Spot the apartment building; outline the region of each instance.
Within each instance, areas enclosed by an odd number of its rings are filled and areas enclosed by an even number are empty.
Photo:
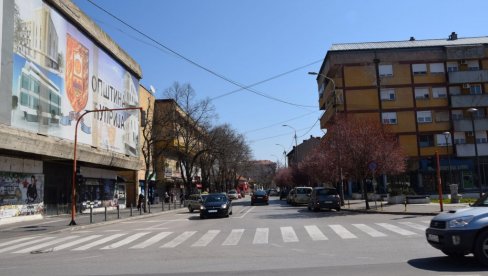
[[[325,112],[321,118],[321,128],[326,129],[337,113],[345,113],[349,116],[368,117],[376,118],[398,135],[399,141],[409,157],[407,180],[413,188],[420,192],[435,192],[435,153],[439,152],[441,175],[446,190],[448,183],[457,183],[463,191],[479,191],[478,180],[484,187],[488,179],[488,142],[487,138],[488,122],[486,115],[488,104],[488,37],[461,38],[454,32],[442,39],[417,40],[413,37],[404,41],[335,44],[331,46],[317,75],[319,107]],[[476,177],[479,165],[480,178]]]

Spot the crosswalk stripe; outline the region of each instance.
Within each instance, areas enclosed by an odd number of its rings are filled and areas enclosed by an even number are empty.
[[[106,246],[100,249],[103,249],[101,250],[114,249],[130,243],[150,233],[151,232],[140,232],[142,233],[137,233],[126,238],[122,240],[112,244]]]
[[[364,232],[372,237],[382,237],[387,236],[387,235],[381,232],[376,230],[371,227],[364,224],[351,224],[360,230]]]
[[[338,235],[343,239],[353,239],[358,237],[356,236],[341,225],[329,225],[330,228]]]
[[[196,233],[196,231],[186,231],[184,232],[171,241],[161,246],[161,248],[173,248],[177,246],[185,241]]]
[[[140,249],[145,248],[156,243],[173,233],[174,232],[162,232],[158,234],[141,243],[138,244],[131,247],[129,248],[134,249]]]
[[[92,235],[71,242],[62,244],[63,245],[59,245],[53,248],[53,251],[57,251],[70,247],[86,242],[93,239],[101,237],[103,235]]]
[[[411,222],[399,222],[399,223],[410,227],[418,230],[425,231],[428,227],[426,226]]]
[[[48,247],[55,244],[61,243],[68,240],[76,238],[78,238],[78,236],[68,236],[66,237],[57,239],[49,241],[39,244],[14,252],[12,253],[26,253],[30,252],[44,248]]]
[[[45,238],[41,238],[34,240],[14,245],[4,248],[0,249],[0,253],[6,252],[12,250],[13,250],[26,246],[40,242],[46,241],[52,239],[54,239],[54,237],[43,237]]]
[[[222,244],[223,245],[237,245],[241,238],[244,232],[244,229],[233,229],[229,235],[226,239]]]
[[[299,241],[297,236],[295,232],[292,227],[280,227],[282,236],[284,242],[297,242]]]
[[[30,236],[32,237],[26,237],[13,240],[8,241],[6,242],[0,243],[0,247],[6,246],[9,245],[23,241],[30,240],[35,238],[39,238],[35,236]]]
[[[311,239],[315,241],[322,240],[328,240],[328,239],[321,231],[316,225],[306,225],[308,226],[304,226]]]
[[[388,230],[405,236],[415,235],[417,234],[408,230],[406,230],[394,225],[386,223],[375,223],[378,225]]]
[[[194,247],[203,247],[208,245],[221,231],[219,230],[209,230],[196,242],[191,246]]]
[[[126,235],[124,234],[114,234],[112,235],[107,237],[100,240],[98,240],[80,247],[72,249],[74,251],[82,251],[105,243],[120,237]]]
[[[257,228],[254,236],[253,243],[254,244],[267,244],[268,242],[269,232],[269,228]]]

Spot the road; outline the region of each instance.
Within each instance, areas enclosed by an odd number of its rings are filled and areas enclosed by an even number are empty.
[[[29,234],[6,238],[0,236],[0,275],[226,275],[413,275],[486,275],[486,268],[479,266],[471,255],[459,261],[453,261],[428,245],[425,240],[424,231],[431,217],[356,213],[341,211],[309,212],[306,207],[292,207],[274,197],[268,206],[251,206],[248,198],[234,201],[233,214],[230,218],[200,220],[198,213],[190,213],[183,208],[151,217],[135,219],[107,225],[101,225],[84,229],[57,233]]]

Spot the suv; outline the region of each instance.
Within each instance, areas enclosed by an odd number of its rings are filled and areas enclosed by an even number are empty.
[[[308,210],[318,211],[323,208],[330,209],[334,209],[337,211],[341,211],[341,204],[340,197],[336,189],[332,188],[317,187],[313,189],[308,206]]]
[[[207,195],[195,194],[191,194],[193,195],[190,195],[187,201],[187,206],[190,213],[193,213],[194,210],[200,210],[200,207],[203,202],[204,202]]]
[[[294,189],[294,193],[291,199],[291,204],[294,205],[304,204],[308,204],[312,192],[312,188],[310,187],[297,187]]]
[[[485,194],[472,205],[470,207],[446,212],[439,214],[432,219],[430,223],[430,227],[426,230],[426,237],[429,244],[435,248],[439,249],[445,254],[449,256],[458,258],[468,254],[473,253],[477,260],[484,265],[488,266],[488,194]]]

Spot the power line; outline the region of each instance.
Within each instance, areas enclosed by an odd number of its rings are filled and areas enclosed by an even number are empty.
[[[318,112],[320,112],[320,110],[316,110],[302,115],[285,120],[280,122],[276,123],[263,127],[262,127],[255,129],[243,132],[245,134],[258,131],[279,125],[281,125],[284,123],[291,121],[308,116],[309,115]]]
[[[132,26],[123,20],[119,18],[102,7],[98,5],[91,0],[87,0],[87,1],[113,18],[134,31],[153,42],[180,58],[201,69],[215,76],[224,80],[241,88],[240,90],[246,90],[253,93],[269,99],[284,103],[290,105],[301,107],[316,107],[312,106],[301,105],[285,101],[275,97],[270,96],[260,92],[250,89],[253,85],[247,86],[243,85],[220,74],[188,58],[176,51],[166,46],[143,32]]]

